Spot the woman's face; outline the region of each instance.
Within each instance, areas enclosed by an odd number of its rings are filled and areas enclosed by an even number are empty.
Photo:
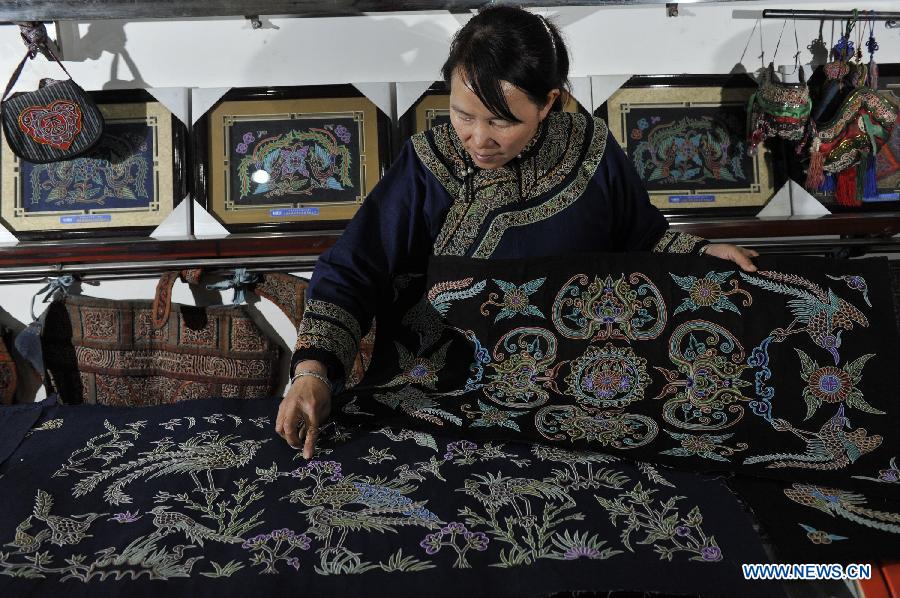
[[[450,88],[450,113],[451,123],[464,146],[477,166],[484,169],[490,169],[502,166],[517,156],[533,137],[539,124],[547,115],[560,91],[555,89],[550,92],[546,106],[538,106],[520,89],[505,81],[500,83],[510,110],[521,122],[511,122],[497,116],[488,110],[457,69],[452,76]]]

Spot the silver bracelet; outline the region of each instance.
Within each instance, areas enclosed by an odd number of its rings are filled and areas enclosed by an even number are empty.
[[[701,246],[698,250],[698,254],[701,255],[705,255],[707,249],[709,245],[710,244],[708,244]]]
[[[310,376],[315,378],[323,382],[328,388],[329,392],[333,392],[333,387],[331,383],[327,377],[317,372],[312,371],[308,370],[299,370],[290,380],[289,385],[293,385],[296,380],[304,376]]]

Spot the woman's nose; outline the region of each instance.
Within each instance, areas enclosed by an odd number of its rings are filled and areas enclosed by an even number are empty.
[[[476,123],[473,128],[472,133],[472,139],[476,148],[485,149],[494,145],[492,138],[491,140],[490,129],[486,124],[480,123]]]

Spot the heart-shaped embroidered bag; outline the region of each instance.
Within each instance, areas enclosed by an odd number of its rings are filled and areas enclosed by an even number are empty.
[[[16,155],[30,162],[38,164],[71,159],[88,151],[98,142],[103,132],[104,122],[102,115],[94,102],[84,90],[72,80],[70,75],[46,42],[46,33],[41,23],[22,27],[22,36],[29,48],[27,53],[14,72],[2,97],[2,125],[9,146]],[[66,80],[42,79],[38,90],[15,94],[7,99],[26,62],[36,56],[40,51],[57,62],[70,78]]]

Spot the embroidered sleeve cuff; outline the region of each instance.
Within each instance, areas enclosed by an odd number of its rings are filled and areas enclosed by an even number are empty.
[[[342,371],[335,377],[329,371],[329,376],[336,388],[340,387],[340,383],[351,371],[358,349],[361,335],[359,323],[349,312],[335,304],[319,300],[312,300],[308,303],[299,327],[294,359],[291,363],[296,363],[298,354],[302,355],[304,350],[315,349],[330,353],[339,364]]]
[[[667,230],[662,236],[653,249],[654,252],[680,253],[692,253],[699,252],[701,248],[711,243],[708,240],[688,233]]]

